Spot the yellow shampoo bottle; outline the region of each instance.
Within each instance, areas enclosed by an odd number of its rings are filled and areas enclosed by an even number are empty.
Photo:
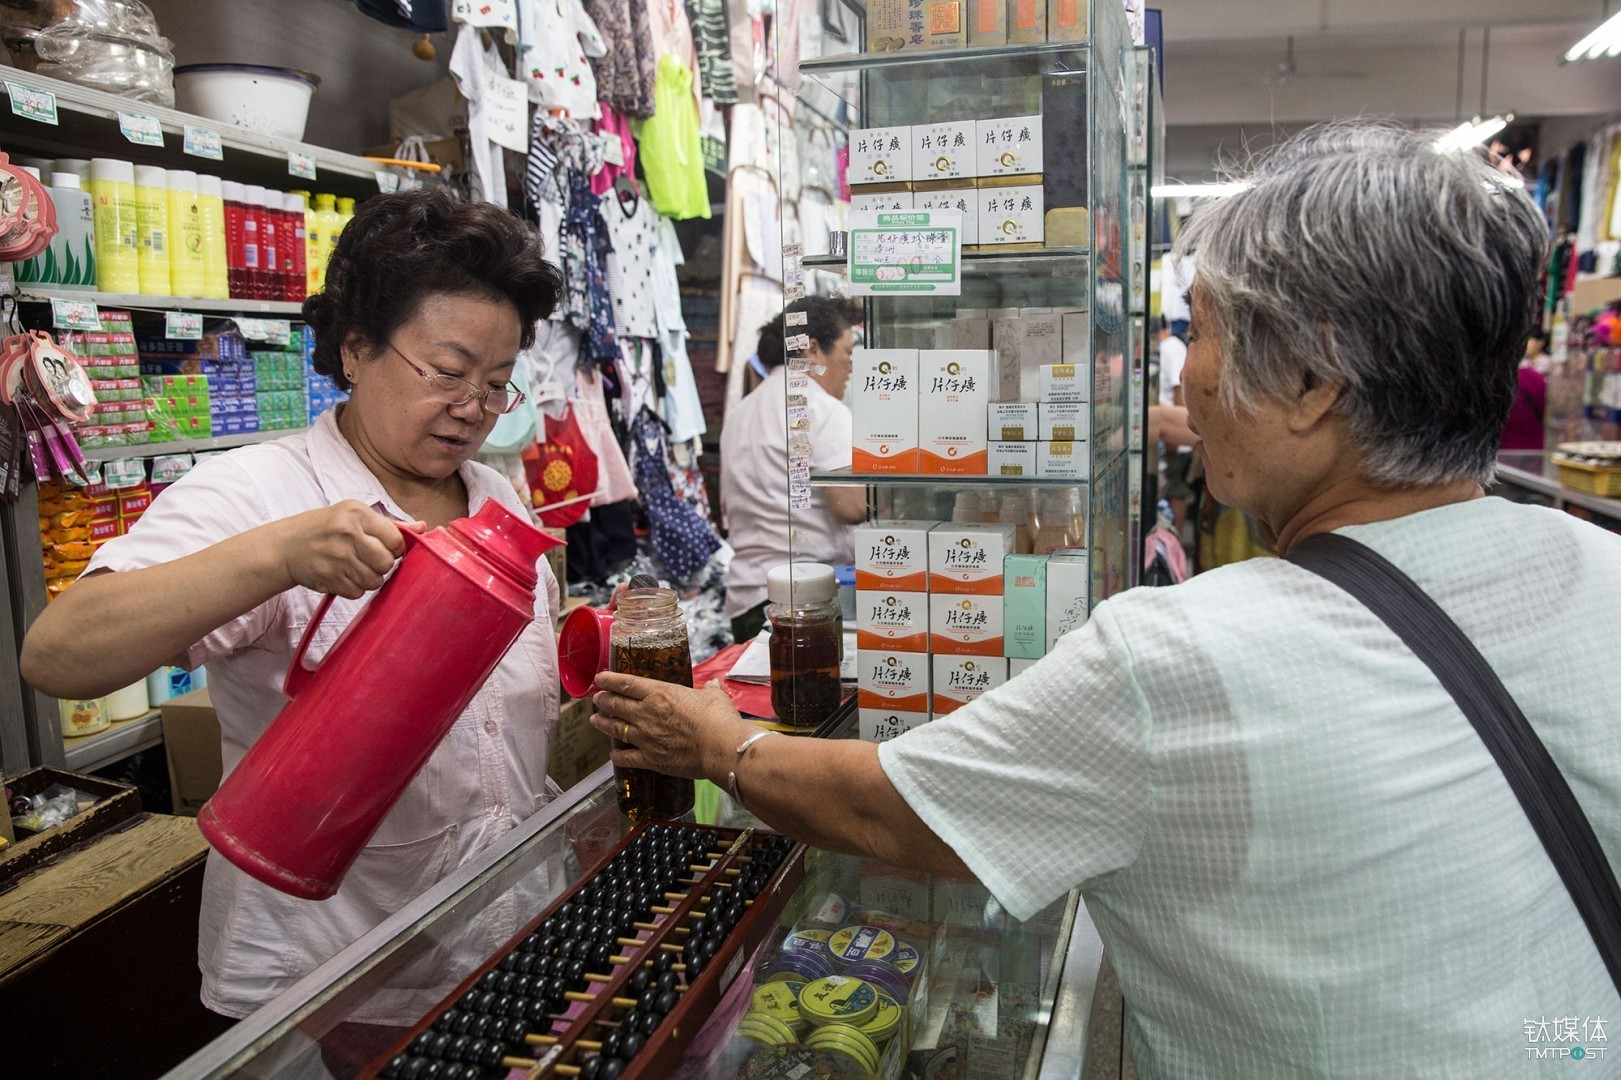
[[[221,177],[200,173],[197,178],[198,200],[204,263],[204,291],[199,295],[215,299],[229,299],[228,259],[223,184]]]
[[[168,203],[170,235],[170,280],[174,295],[185,297],[202,297],[206,295],[206,260],[204,245],[201,203],[197,173],[187,170],[169,170],[168,175]]]
[[[172,295],[176,293],[170,279],[170,240],[167,171],[158,167],[137,165],[135,169],[135,194],[137,225],[139,292],[148,295]]]
[[[140,286],[134,165],[130,162],[97,157],[91,161],[89,188],[92,200],[95,232],[98,288],[103,292],[120,293],[140,293]]]
[[[337,238],[342,222],[335,205],[335,195],[318,193],[315,197],[315,231],[313,238],[318,234],[318,243],[312,244],[312,251],[319,275],[318,282],[311,290],[316,292],[324,283],[325,271]]]

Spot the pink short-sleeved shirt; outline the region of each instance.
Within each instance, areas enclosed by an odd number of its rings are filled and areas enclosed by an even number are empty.
[[[499,838],[551,798],[545,764],[560,700],[550,613],[558,603],[557,582],[542,562],[533,624],[527,628],[383,821],[333,898],[318,902],[297,900],[263,885],[211,852],[205,875],[199,946],[203,1003],[221,1014],[244,1017]],[[328,412],[307,432],[207,459],[158,497],[129,534],[104,544],[86,570],[129,571],[171,561],[266,523],[353,498],[399,521],[410,520],[356,455]],[[222,764],[227,775],[286,703],[281,681],[321,595],[296,586],[212,632],[176,660],[190,667],[204,666],[222,730]],[[510,893],[490,913],[391,977],[387,992],[371,997],[351,1019],[385,1023],[412,1023],[450,987],[444,976],[468,965],[447,963],[446,949],[464,959],[488,956],[532,914]],[[528,517],[510,483],[483,464],[467,463],[461,469],[473,513],[490,497]],[[317,630],[309,655],[318,661],[367,601],[338,598]]]

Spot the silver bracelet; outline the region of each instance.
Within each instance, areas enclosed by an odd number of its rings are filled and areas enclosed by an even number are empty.
[[[740,743],[735,751],[736,762],[740,763],[743,754],[753,745],[768,736],[779,733],[769,730],[763,730],[752,734]],[[727,791],[732,800],[740,807],[746,809],[737,786],[737,775],[735,771],[728,771],[727,782]]]

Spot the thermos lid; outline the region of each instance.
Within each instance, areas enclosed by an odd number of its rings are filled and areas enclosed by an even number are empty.
[[[610,666],[610,636],[614,616],[610,612],[587,606],[574,609],[563,620],[560,628],[558,648],[560,679],[563,688],[572,698],[586,698],[596,692],[595,677]]]
[[[780,565],[769,570],[767,577],[767,594],[769,603],[790,606],[805,606],[825,603],[837,597],[838,585],[833,567],[825,564],[812,562],[799,562]]]

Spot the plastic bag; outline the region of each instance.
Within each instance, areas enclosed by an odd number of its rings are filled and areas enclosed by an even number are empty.
[[[73,4],[35,3],[7,13],[3,41],[16,56],[19,66],[41,74],[166,107],[174,106],[172,43],[162,37],[150,9],[136,0],[77,0]]]
[[[94,804],[94,797],[60,784],[52,784],[42,793],[32,796],[17,796],[11,799],[10,813],[15,827],[37,832],[56,827]]]

